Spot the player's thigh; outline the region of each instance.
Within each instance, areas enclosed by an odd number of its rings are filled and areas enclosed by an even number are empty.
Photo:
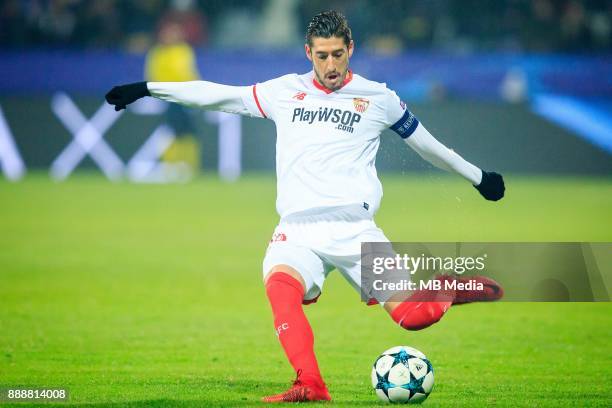
[[[353,242],[347,242],[346,246],[353,248],[360,248],[350,255],[330,256],[330,260],[353,288],[361,294],[363,300],[368,301],[374,299],[380,300],[380,295],[373,293],[373,280],[377,278],[371,269],[374,258],[380,258],[395,257],[395,252],[390,242],[381,229],[372,221],[358,234],[351,238]]]
[[[297,273],[305,289],[305,294],[304,299],[314,299],[320,294],[326,275],[326,266],[322,259],[310,249],[305,247],[296,245],[286,242],[271,243],[266,253],[263,263],[263,271],[264,281],[274,272],[284,272],[290,275]],[[284,267],[288,267],[291,269],[283,270]]]

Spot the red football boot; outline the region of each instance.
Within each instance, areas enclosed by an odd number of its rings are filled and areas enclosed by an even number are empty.
[[[474,280],[477,283],[482,283],[484,288],[482,291],[476,290],[461,290],[457,289],[455,298],[452,305],[457,305],[475,302],[483,302],[496,301],[502,298],[504,293],[503,289],[500,284],[490,278],[482,276],[467,276],[465,277],[454,277],[458,282],[467,284],[470,280]]]
[[[395,307],[391,313],[392,319],[402,327],[407,330],[415,331],[424,329],[438,322],[449,309],[454,301],[455,295],[455,290],[447,283],[453,283],[455,279],[446,275],[434,277],[431,281],[433,286],[435,281],[440,284],[440,289],[425,289],[417,290]]]
[[[317,383],[307,384],[300,380],[301,371],[298,371],[297,377],[290,389],[280,394],[265,397],[261,398],[263,402],[272,403],[295,402],[324,401],[331,401],[331,397],[324,383],[316,384]]]

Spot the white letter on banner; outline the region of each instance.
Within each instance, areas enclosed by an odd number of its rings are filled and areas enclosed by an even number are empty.
[[[0,166],[5,176],[10,180],[15,181],[21,178],[25,174],[26,168],[15,143],[12,135],[1,108],[0,109]]]
[[[206,117],[211,123],[219,124],[219,129],[218,138],[219,142],[218,159],[218,169],[220,177],[224,180],[229,181],[234,181],[239,178],[241,171],[241,119],[238,115],[221,112],[206,112]]]
[[[104,134],[121,115],[121,111],[118,115],[111,106],[104,102],[89,121],[84,116],[67,94],[63,93],[56,93],[52,99],[52,109],[56,115],[71,133],[74,137],[71,142],[52,163],[51,174],[55,179],[62,180],[68,177],[88,154],[110,180],[119,180],[123,175],[124,166],[123,162],[103,138]]]

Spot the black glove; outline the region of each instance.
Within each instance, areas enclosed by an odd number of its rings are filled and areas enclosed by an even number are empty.
[[[126,108],[127,105],[143,97],[150,95],[146,82],[137,82],[139,83],[134,83],[123,85],[113,87],[105,96],[106,101],[110,104],[115,106],[115,110],[118,111]]]
[[[505,185],[502,177],[500,174],[493,172],[487,172],[481,169],[482,173],[482,179],[480,184],[475,187],[485,199],[492,201],[497,201],[504,197]]]

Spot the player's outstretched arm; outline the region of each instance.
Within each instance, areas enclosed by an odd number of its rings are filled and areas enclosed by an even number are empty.
[[[204,109],[249,115],[249,111],[245,105],[242,97],[249,94],[251,87],[221,85],[206,81],[188,81],[186,82],[141,82],[117,86],[113,87],[105,96],[108,103],[115,106],[115,110],[119,111],[142,97],[151,96],[167,101]]]
[[[422,157],[437,167],[450,172],[454,172],[469,180],[485,199],[492,201],[498,201],[504,196],[505,188],[503,179],[500,174],[493,172],[487,172],[475,166],[464,159],[458,154],[445,146],[432,136],[420,122],[414,132],[410,136],[405,139],[406,143]]]

